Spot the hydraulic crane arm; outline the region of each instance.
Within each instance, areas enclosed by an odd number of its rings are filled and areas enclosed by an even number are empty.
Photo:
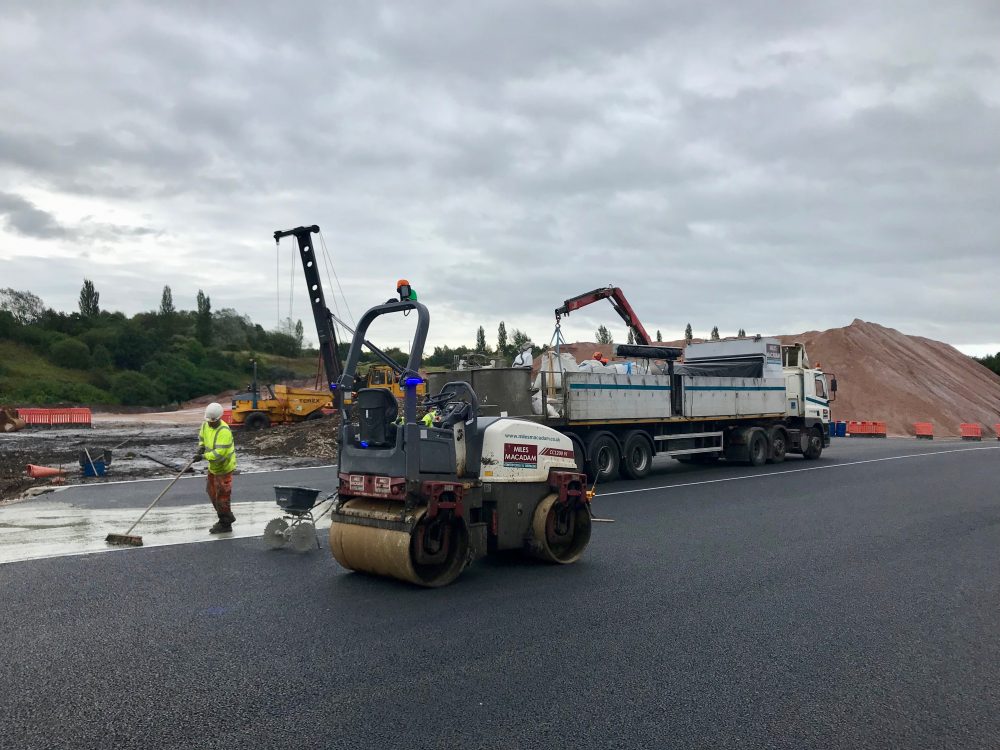
[[[620,288],[609,286],[604,288],[596,289],[564,301],[563,305],[555,310],[557,323],[562,316],[603,299],[609,299],[614,309],[632,331],[637,344],[644,345],[651,345],[652,341],[629,303]]]
[[[298,227],[294,229],[274,232],[274,239],[277,244],[283,237],[294,236],[297,240],[319,342],[319,347],[327,378],[328,387],[334,395],[335,406],[339,408],[340,396],[336,389],[336,385],[342,373],[342,368],[338,354],[338,344],[331,314],[326,305],[319,270],[319,264],[314,248],[311,235],[320,231],[317,225],[306,227]]]

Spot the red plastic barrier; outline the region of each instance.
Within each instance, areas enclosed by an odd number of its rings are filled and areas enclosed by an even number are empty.
[[[962,440],[969,440],[980,441],[982,437],[982,427],[977,423],[962,423],[960,426],[960,432]]]
[[[918,439],[933,439],[933,424],[928,422],[919,422],[914,424],[915,434]]]
[[[853,420],[848,422],[847,431],[850,436],[855,437],[886,437],[887,431],[885,422],[875,421],[859,421]]]
[[[222,419],[226,424],[230,424],[232,420],[232,409],[227,409],[223,411]]]
[[[90,426],[92,422],[92,414],[90,408],[67,408],[63,409],[17,409],[18,416],[30,425],[62,425],[69,424]]]

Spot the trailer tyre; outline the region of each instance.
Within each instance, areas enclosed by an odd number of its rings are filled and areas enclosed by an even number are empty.
[[[244,424],[245,428],[249,430],[257,430],[269,428],[271,424],[270,418],[264,412],[252,412],[245,417]]]
[[[574,452],[574,456],[578,472],[587,473],[587,455],[583,441],[576,433],[566,433],[573,443]]]
[[[781,428],[776,428],[772,430],[770,438],[771,450],[770,457],[767,462],[776,464],[784,462],[787,451],[787,433]]]
[[[624,443],[621,468],[626,477],[630,479],[640,479],[645,477],[650,473],[653,454],[649,440],[643,432],[633,431],[627,435]]]
[[[822,434],[818,428],[813,428],[807,433],[802,453],[804,458],[808,460],[814,460],[820,458],[823,448],[823,438]]]
[[[588,474],[593,481],[601,484],[618,479],[621,457],[617,443],[610,434],[600,434],[591,440],[587,450],[588,468]]]
[[[768,453],[768,443],[766,435],[763,430],[757,429],[753,429],[750,433],[747,440],[748,456],[748,463],[752,466],[758,466],[762,465],[767,461]]]

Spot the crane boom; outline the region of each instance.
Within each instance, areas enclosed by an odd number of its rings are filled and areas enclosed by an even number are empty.
[[[334,407],[340,409],[340,394],[336,386],[342,373],[342,368],[338,354],[338,344],[331,313],[326,304],[319,269],[319,264],[314,248],[311,235],[320,232],[318,225],[312,225],[307,227],[303,226],[288,230],[275,231],[273,236],[277,244],[283,237],[294,236],[297,241],[319,342],[319,347],[327,378],[327,384],[334,398]]]
[[[557,323],[562,316],[603,299],[609,299],[613,307],[633,333],[637,344],[644,345],[651,345],[652,341],[620,288],[610,286],[590,291],[565,300],[562,306],[555,310]]]

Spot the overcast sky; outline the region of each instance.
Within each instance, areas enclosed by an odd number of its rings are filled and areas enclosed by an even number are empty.
[[[269,328],[290,311],[310,325],[304,281],[285,240],[277,281],[273,230],[319,223],[353,315],[392,296],[397,278],[408,277],[432,313],[431,343],[472,343],[480,323],[493,343],[500,319],[544,344],[553,332],[552,310],[565,298],[608,283],[623,287],[648,329],[678,338],[689,321],[699,336],[711,330],[786,333],[846,325],[857,317],[976,350],[1000,350],[1000,1],[949,2],[552,2],[533,0],[401,2],[15,2],[0,0],[0,287],[28,288],[56,309],[73,310],[83,277],[94,279],[104,307],[132,313],[157,307],[164,283],[180,307],[191,308],[200,287],[218,308],[235,307]],[[624,327],[605,303],[574,314],[563,325],[568,340],[589,339],[602,321],[623,341]],[[400,328],[390,328],[385,343],[406,343]]]

